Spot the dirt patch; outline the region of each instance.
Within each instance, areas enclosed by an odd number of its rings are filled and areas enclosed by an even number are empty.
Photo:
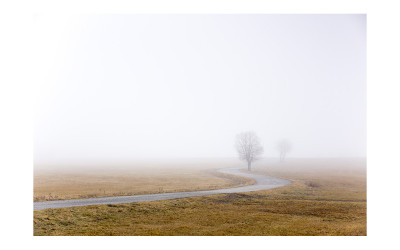
[[[239,201],[254,201],[252,200],[262,197],[259,195],[255,195],[257,196],[244,194],[238,193],[232,193],[230,194],[226,194],[214,200],[215,203],[231,203]]]

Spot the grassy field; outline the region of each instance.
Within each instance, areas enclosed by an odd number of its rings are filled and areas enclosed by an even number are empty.
[[[92,168],[83,169],[77,168],[58,170],[41,169],[35,170],[34,177],[34,201],[60,200],[67,199],[101,197],[146,194],[157,193],[193,191],[225,188],[252,184],[253,181],[245,178],[219,173],[214,170],[217,168],[222,168],[232,166],[232,164],[238,164],[238,162],[232,161],[209,162],[194,163],[173,163],[164,164],[156,163],[150,164],[148,163],[130,167],[96,168]]]
[[[34,235],[366,235],[366,174],[365,161],[346,161],[333,159],[327,161],[307,160],[293,161],[282,164],[272,162],[256,165],[253,172],[272,175],[292,180],[292,185],[270,190],[238,194],[229,194],[161,201],[114,205],[101,205],[82,207],[43,210],[34,212]]]

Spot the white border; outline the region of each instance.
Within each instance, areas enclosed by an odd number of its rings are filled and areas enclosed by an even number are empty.
[[[2,113],[1,132],[2,201],[2,233],[3,245],[18,249],[23,248],[58,249],[85,248],[90,249],[139,248],[203,249],[213,247],[220,249],[231,248],[238,249],[263,248],[290,249],[339,249],[365,249],[370,246],[379,248],[399,245],[396,240],[398,232],[397,200],[398,180],[400,164],[398,159],[399,143],[399,95],[398,88],[399,52],[398,11],[390,1],[356,1],[346,0],[324,1],[297,1],[293,0],[269,1],[208,0],[196,1],[181,0],[114,1],[49,1],[1,2],[1,65],[2,73],[1,77],[0,104]],[[362,237],[71,237],[32,237],[32,134],[33,129],[32,114],[33,93],[37,85],[33,84],[35,76],[31,69],[34,62],[29,56],[32,48],[29,44],[31,15],[39,12],[64,14],[75,13],[320,13],[367,13],[368,51],[368,214],[368,237]]]

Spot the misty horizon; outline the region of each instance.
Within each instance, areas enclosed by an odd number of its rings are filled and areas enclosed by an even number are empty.
[[[43,84],[35,106],[34,153],[35,165],[84,164],[127,162],[143,159],[178,159],[237,158],[235,147],[235,135],[245,131],[255,131],[264,149],[263,159],[280,157],[275,144],[286,138],[293,147],[287,158],[366,158],[366,15],[186,15],[94,15],[63,17],[40,15],[35,18],[37,38],[42,47],[46,67],[51,68],[51,73]]]

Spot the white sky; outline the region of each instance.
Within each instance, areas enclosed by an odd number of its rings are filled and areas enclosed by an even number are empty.
[[[36,163],[49,162],[127,161],[137,158],[200,157],[235,157],[234,140],[237,133],[248,130],[256,131],[264,147],[265,157],[279,157],[274,144],[283,137],[293,142],[291,157],[366,157],[366,15],[119,15],[66,17],[38,15],[35,19],[38,63],[43,72],[49,72],[38,92],[36,105],[34,150]]]

